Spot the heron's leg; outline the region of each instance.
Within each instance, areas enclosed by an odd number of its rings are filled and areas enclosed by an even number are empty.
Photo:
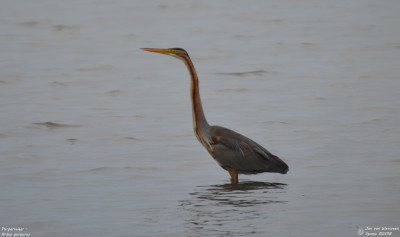
[[[228,171],[231,177],[231,184],[238,184],[238,173],[235,169],[231,168],[233,169],[228,169]]]

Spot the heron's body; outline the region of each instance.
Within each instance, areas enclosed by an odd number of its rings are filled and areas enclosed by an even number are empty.
[[[210,126],[205,117],[202,106],[199,91],[198,78],[195,69],[189,56],[185,50],[179,48],[163,49],[144,48],[145,51],[155,52],[170,55],[179,58],[185,63],[189,71],[191,78],[191,93],[193,125],[195,135],[201,144],[207,149],[210,154],[218,163],[222,168],[228,171],[231,176],[231,181],[233,184],[238,183],[238,174],[255,174],[265,172],[272,172],[285,174],[288,170],[288,165],[279,158],[271,153],[260,145],[248,138],[238,133],[226,128],[218,126]]]

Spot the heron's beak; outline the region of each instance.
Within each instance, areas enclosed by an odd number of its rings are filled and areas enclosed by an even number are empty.
[[[175,50],[171,49],[165,49],[149,48],[140,48],[145,51],[159,53],[169,55],[173,55],[175,54]]]

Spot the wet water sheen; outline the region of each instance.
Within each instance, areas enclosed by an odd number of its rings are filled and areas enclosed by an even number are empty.
[[[185,227],[189,236],[203,236],[201,235],[218,236],[222,235],[231,236],[250,236],[256,234],[264,234],[270,232],[271,224],[267,217],[266,213],[285,209],[284,207],[287,202],[284,197],[286,192],[285,189],[285,184],[260,182],[254,181],[244,181],[236,185],[228,184],[205,186],[197,187],[189,199],[182,201],[181,206],[187,216],[185,219]]]
[[[109,237],[154,236],[358,236],[357,231],[367,232],[369,227],[399,227],[400,223],[400,79],[400,2],[363,0],[347,1],[314,1],[310,0],[266,1],[118,1],[13,1],[0,2],[0,226],[6,228],[24,228],[24,230],[2,230],[2,233],[29,233],[33,236],[105,236]],[[229,185],[229,175],[216,164],[193,135],[189,91],[189,76],[183,63],[174,58],[141,51],[143,47],[182,47],[188,51],[199,73],[201,94],[206,115],[209,123],[230,128],[249,137],[283,159],[290,167],[288,174],[241,175],[239,185]],[[392,236],[400,236],[400,232],[393,231]]]

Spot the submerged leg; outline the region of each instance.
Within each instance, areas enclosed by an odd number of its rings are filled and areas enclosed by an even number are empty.
[[[234,169],[228,169],[228,171],[231,177],[231,184],[238,184],[238,172]]]

